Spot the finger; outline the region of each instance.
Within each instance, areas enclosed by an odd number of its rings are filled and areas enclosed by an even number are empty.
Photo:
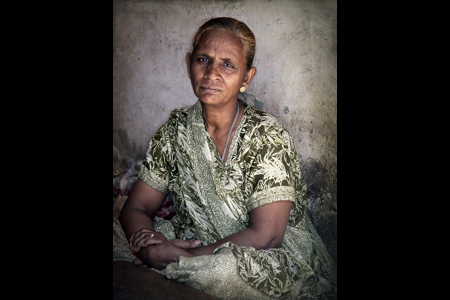
[[[188,257],[192,257],[195,256],[186,251],[185,247],[179,247],[182,246],[188,246],[190,241],[178,240],[184,242],[173,241],[166,243],[167,244],[173,242],[175,242],[167,248],[167,252],[168,257],[172,260],[167,262],[176,262],[180,256]],[[187,242],[189,243],[185,243],[185,242]],[[159,247],[157,246],[156,246],[154,247]]]
[[[146,240],[153,239],[155,235],[152,233],[153,234],[148,234],[147,232],[147,235],[140,237],[136,238],[131,244],[132,244],[132,247],[130,247],[132,251],[137,252],[140,250],[142,243],[146,241]]]
[[[177,261],[179,256],[192,257],[194,257],[194,255],[190,253],[185,250],[181,249],[182,252],[178,255],[175,261]]]
[[[150,245],[154,245],[159,244],[164,242],[166,242],[158,238],[151,238],[153,239],[148,239],[143,241],[140,245],[141,248],[146,247]]]
[[[130,250],[133,247],[131,246],[137,243],[135,242],[137,242],[143,237],[142,232],[143,229],[139,229],[141,230],[136,231],[132,236],[129,241]],[[144,229],[147,230],[149,229]]]
[[[146,228],[142,228],[134,233],[133,238],[132,237],[131,242],[135,241],[135,240],[143,237],[144,236],[148,235],[152,233],[157,233],[154,231]]]
[[[176,239],[172,241],[171,241],[173,245],[177,246],[181,248],[195,248],[199,246],[200,246],[201,242],[200,240],[186,240]]]
[[[136,234],[138,234],[144,232],[153,232],[155,231],[149,228],[142,228],[138,230],[137,229]]]
[[[167,241],[166,237],[161,233],[159,232],[144,228],[136,232],[135,237],[134,236],[132,240],[131,238],[131,242],[134,246],[135,244],[137,245],[141,244],[144,240],[148,239],[148,235],[149,235],[153,234],[155,238],[158,238],[162,240],[163,241]]]
[[[156,232],[155,235],[155,237],[161,239],[161,240],[166,242],[168,241],[167,239],[162,233]]]
[[[132,246],[131,248],[134,252],[138,252],[140,250],[136,249],[145,241],[149,239],[155,238],[153,237],[156,236],[152,233],[153,234],[149,234],[147,231],[146,235],[139,236],[133,239],[132,244],[131,242]]]
[[[140,240],[141,241],[136,241],[133,245],[131,249],[135,253],[140,251],[141,249],[150,245],[155,245],[163,243],[167,241],[164,236],[164,240],[155,237],[151,238],[149,237],[151,236],[147,236],[147,237]]]

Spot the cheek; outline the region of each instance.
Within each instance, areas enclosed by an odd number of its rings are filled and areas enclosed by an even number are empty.
[[[200,68],[198,68],[192,67],[191,70],[191,78],[196,81],[198,81],[202,79],[204,74]]]
[[[234,89],[238,90],[242,85],[243,81],[242,76],[238,75],[239,74],[235,74],[231,76],[228,76],[226,79],[228,86]]]

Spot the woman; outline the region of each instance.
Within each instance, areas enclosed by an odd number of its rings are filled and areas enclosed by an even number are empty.
[[[289,134],[272,115],[258,110],[238,99],[239,92],[244,93],[256,75],[256,68],[252,66],[255,52],[255,37],[244,23],[231,18],[214,18],[201,26],[194,38],[193,50],[187,54],[186,61],[189,78],[198,101],[191,107],[173,111],[169,119],[153,136],[137,181],[120,214],[120,224],[115,218],[113,250],[115,260],[125,259],[157,269],[168,278],[178,280],[221,299],[268,299],[277,298],[298,299],[302,294],[307,300],[335,293],[335,275],[333,262],[306,214],[306,186],[301,177],[294,143]],[[164,221],[154,224],[151,220],[169,192],[173,193],[176,213],[171,221]],[[138,258],[125,247],[125,242]]]

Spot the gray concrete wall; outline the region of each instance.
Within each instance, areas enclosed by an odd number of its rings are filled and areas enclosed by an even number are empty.
[[[212,17],[229,16],[245,22],[255,34],[257,46],[254,66],[259,70],[247,92],[257,97],[256,107],[275,115],[291,134],[297,149],[303,177],[308,185],[308,213],[332,255],[336,260],[337,240],[337,87],[336,73],[337,63],[336,0],[320,1],[270,1],[247,0],[239,1],[180,1],[114,0],[113,21],[113,170],[117,169],[124,158],[141,159],[145,156],[149,140],[158,128],[168,119],[170,112],[174,109],[190,106],[197,100],[192,90],[184,62],[186,53],[191,50],[191,42],[198,27]]]

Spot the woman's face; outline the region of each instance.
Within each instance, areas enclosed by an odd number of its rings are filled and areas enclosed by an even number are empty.
[[[227,30],[210,30],[203,34],[196,48],[195,52],[188,57],[188,69],[190,73],[192,86],[195,94],[203,103],[218,106],[222,106],[236,99],[240,88],[243,86],[247,87],[251,80],[245,80],[249,77],[246,71],[246,64],[241,41],[231,32]]]

